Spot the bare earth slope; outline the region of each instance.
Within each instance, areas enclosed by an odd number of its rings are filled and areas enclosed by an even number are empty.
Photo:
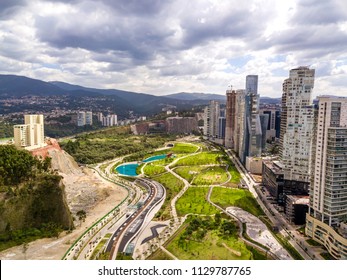
[[[80,210],[85,210],[87,214],[86,220],[80,227],[80,222],[76,217],[75,228],[70,234],[65,232],[60,234],[59,238],[47,238],[34,241],[28,244],[27,251],[23,250],[23,246],[19,246],[0,252],[0,260],[28,259],[37,260],[41,259],[54,260],[58,260],[62,258],[64,254],[75,240],[90,226],[97,220],[117,205],[128,195],[124,189],[109,182],[100,177],[97,173],[92,170],[85,167],[79,167],[72,157],[65,152],[57,149],[50,149],[48,152],[50,157],[52,157],[52,167],[62,175],[65,188],[67,202],[73,215]]]

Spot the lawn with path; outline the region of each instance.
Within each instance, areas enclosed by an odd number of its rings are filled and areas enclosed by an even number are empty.
[[[165,173],[163,174],[155,177],[155,180],[160,183],[165,187],[166,191],[166,196],[165,201],[161,208],[157,213],[155,217],[156,219],[163,220],[170,219],[170,202],[184,186],[184,183],[180,180],[170,173]]]
[[[166,247],[166,249],[173,253],[178,259],[185,260],[244,260],[253,259],[253,254],[238,237],[238,230],[234,222],[224,219],[223,220],[219,214],[219,217],[190,217],[183,226],[185,229],[181,231],[174,238]]]
[[[201,185],[220,184],[225,183],[228,179],[228,174],[225,169],[227,168],[224,166],[210,166],[202,169],[197,175],[194,179],[191,184],[196,185]]]
[[[166,172],[165,167],[161,165],[157,165],[157,163],[155,162],[151,162],[146,164],[143,169],[144,170],[144,174],[148,176],[153,176]]]
[[[261,208],[252,195],[248,190],[242,189],[232,188],[214,187],[211,196],[211,201],[216,204],[225,209],[230,206],[234,206],[239,207],[248,212],[258,217],[264,215],[264,213]]]
[[[178,166],[185,166],[204,165],[209,165],[209,164],[213,165],[224,164],[224,159],[221,163],[222,153],[220,152],[203,152],[187,157],[183,158],[177,161],[173,166],[173,167]]]
[[[179,216],[183,216],[187,214],[194,214],[211,215],[215,214],[219,212],[214,206],[207,202],[206,197],[209,190],[209,186],[200,186],[198,187],[192,187],[188,188],[186,192],[177,200],[176,206],[177,212]]]
[[[178,167],[173,169],[173,171],[183,178],[187,180],[190,184],[192,181],[205,167],[197,166],[180,166]]]
[[[172,147],[171,152],[176,153],[174,154],[178,154],[195,153],[199,148],[199,147],[195,145],[187,143],[175,143],[173,149]]]
[[[229,163],[228,170],[231,175],[230,183],[239,184],[242,177],[241,176],[237,169],[233,163]]]

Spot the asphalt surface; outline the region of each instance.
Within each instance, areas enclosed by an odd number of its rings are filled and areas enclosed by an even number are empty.
[[[165,191],[163,186],[157,182],[146,179],[138,179],[139,183],[143,186],[148,190],[148,194],[144,201],[142,206],[134,212],[129,215],[124,222],[120,226],[113,234],[106,248],[106,252],[110,252],[110,258],[114,259],[118,252],[125,252],[128,245],[138,234],[146,219],[147,214],[164,198]]]

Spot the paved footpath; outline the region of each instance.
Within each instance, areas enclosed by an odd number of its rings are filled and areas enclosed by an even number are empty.
[[[271,252],[275,255],[281,260],[291,260],[293,259],[283,247],[279,243],[274,237],[263,222],[259,218],[240,208],[236,207],[227,207],[226,211],[237,217],[241,220],[242,223],[246,223],[246,231],[248,236],[253,240],[269,248]]]

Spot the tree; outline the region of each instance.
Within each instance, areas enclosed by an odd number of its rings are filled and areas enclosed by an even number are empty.
[[[220,213],[216,213],[214,218],[215,220],[216,227],[217,226],[219,226],[221,222],[221,214]]]
[[[29,247],[29,244],[26,242],[24,242],[22,247],[22,251],[24,255],[24,259],[26,260],[26,253]]]
[[[76,214],[78,216],[80,223],[80,227],[83,219],[83,223],[84,222],[86,217],[86,212],[83,210],[79,210]]]
[[[44,171],[48,171],[51,166],[52,158],[50,157],[46,157],[43,161],[43,169]]]

